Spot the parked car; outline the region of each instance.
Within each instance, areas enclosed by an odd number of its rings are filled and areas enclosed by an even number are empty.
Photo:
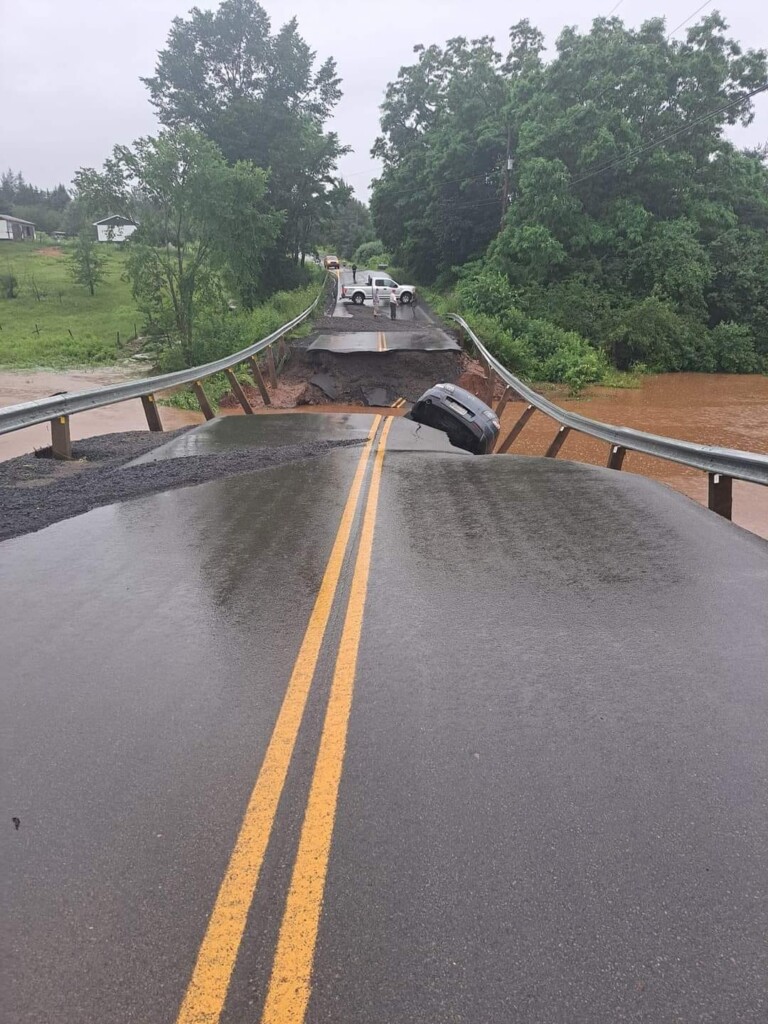
[[[340,265],[338,257],[334,255],[326,255],[324,258],[324,263],[325,269],[331,270],[332,269],[338,270],[340,267]]]
[[[400,285],[389,277],[382,274],[368,275],[366,284],[362,283],[342,286],[342,302],[351,302],[358,305],[371,300],[374,288],[379,289],[381,301],[388,300],[388,295],[393,287],[397,289],[398,301],[403,304],[411,304],[416,291],[415,286],[411,285]]]
[[[500,422],[494,411],[481,400],[466,390],[450,383],[439,383],[425,392],[415,404],[409,415],[409,419],[445,432],[454,446],[476,454],[487,454],[492,452],[499,434]]]

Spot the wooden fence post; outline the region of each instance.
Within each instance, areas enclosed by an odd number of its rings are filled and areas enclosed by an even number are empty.
[[[709,509],[728,520],[732,520],[732,489],[733,477],[711,472],[708,475],[708,505]]]
[[[228,378],[233,392],[237,398],[243,409],[246,414],[253,414],[253,410],[243,389],[232,368],[229,368],[225,371]]]
[[[70,433],[69,416],[65,415],[54,418],[50,421],[51,429],[51,438],[52,442],[51,446],[53,458],[68,461],[73,459]]]
[[[570,427],[563,425],[561,425],[556,436],[555,437],[545,453],[545,457],[550,458],[555,458],[570,432]]]
[[[150,432],[162,432],[163,428],[158,408],[153,393],[145,396],[141,396],[141,399]]]

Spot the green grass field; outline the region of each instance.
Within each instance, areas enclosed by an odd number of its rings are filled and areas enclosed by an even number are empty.
[[[104,245],[107,261],[107,276],[92,298],[86,288],[72,282],[65,256],[66,246],[50,246],[11,242],[0,243],[0,275],[12,272],[19,281],[18,297],[9,300],[0,292],[0,368],[21,368],[44,367],[57,369],[114,364],[131,353],[125,346],[142,324],[128,283],[122,279],[124,255],[117,246]]]

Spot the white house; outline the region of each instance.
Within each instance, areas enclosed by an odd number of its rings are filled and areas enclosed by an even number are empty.
[[[94,223],[94,225],[97,229],[97,240],[100,242],[123,242],[136,230],[138,226],[134,221],[119,215],[112,215]]]
[[[16,241],[29,240],[35,240],[35,227],[34,223],[8,215],[0,214],[0,240]]]

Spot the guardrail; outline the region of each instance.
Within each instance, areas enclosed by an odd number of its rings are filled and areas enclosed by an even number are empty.
[[[295,318],[264,338],[230,356],[193,368],[81,392],[63,394],[0,409],[0,435],[45,422],[51,423],[52,453],[55,458],[68,460],[72,458],[69,418],[74,414],[134,399],[141,399],[150,431],[162,431],[163,427],[155,397],[156,393],[190,384],[206,419],[211,419],[215,415],[202,386],[202,381],[216,373],[226,372],[232,389],[246,414],[252,414],[253,410],[233,369],[244,362],[248,364],[265,405],[272,403],[257,355],[266,351],[266,373],[273,387],[277,387],[277,375],[289,355],[284,336],[305,321],[313,312],[325,291],[325,282],[314,302]],[[277,361],[272,347],[277,341],[279,350]]]
[[[607,467],[620,471],[627,451],[634,451],[699,469],[709,474],[708,508],[730,520],[732,513],[732,480],[737,479],[768,486],[768,455],[699,444],[651,434],[630,428],[603,423],[563,409],[536,392],[511,373],[488,350],[461,316],[449,313],[448,318],[457,323],[471,341],[486,366],[489,404],[492,404],[496,376],[506,386],[496,409],[497,415],[501,414],[513,392],[527,403],[526,408],[496,450],[497,454],[507,452],[537,409],[554,420],[561,426],[545,453],[546,457],[556,457],[569,433],[574,430],[606,442],[610,446]]]

